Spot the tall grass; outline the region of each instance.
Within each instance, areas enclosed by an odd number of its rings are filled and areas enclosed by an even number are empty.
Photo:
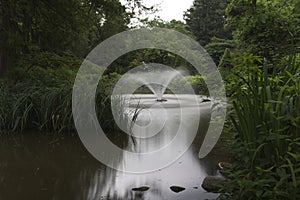
[[[0,99],[1,106],[0,111],[0,131],[4,132],[5,131],[22,132],[25,130],[35,130],[51,132],[75,132],[75,130],[72,113],[72,90],[73,85],[69,84],[66,84],[60,87],[50,87],[34,86],[28,87],[27,85],[22,88],[19,85],[18,89],[23,92],[13,92],[14,88],[10,88],[6,86],[0,87],[1,94]],[[100,121],[102,126],[110,132],[117,129],[111,112],[111,100],[109,96],[105,96],[102,92],[97,92],[96,97],[96,108],[98,120]],[[120,116],[123,116],[124,110],[120,110]]]
[[[0,127],[0,131],[10,131],[21,132],[27,129],[33,129],[58,132],[67,131],[71,131],[73,128],[73,121],[71,111],[71,99],[72,89],[71,85],[67,85],[60,88],[46,88],[35,86],[23,88],[21,92],[13,92],[13,91],[2,93],[1,98],[1,104],[6,106],[1,106],[0,115],[1,122]],[[10,88],[12,91],[14,88]]]
[[[9,127],[12,127],[12,120],[11,122],[12,116],[11,114],[12,106],[11,102],[15,101],[13,97],[9,95],[9,88],[4,83],[0,82],[0,120],[0,130],[2,130]]]
[[[72,98],[73,82],[76,72],[68,68],[48,69],[34,66],[26,70],[24,69],[17,68],[9,72],[8,77],[4,80],[0,80],[0,132],[22,132],[26,130],[35,130],[51,132],[76,132],[72,115]],[[110,99],[107,93],[114,80],[109,79],[105,75],[100,81],[96,96],[98,109],[96,109],[99,121],[101,121],[107,129],[112,130],[111,126],[113,119],[110,110]],[[26,77],[22,79],[19,78],[23,72]],[[18,75],[14,78],[13,74]]]
[[[231,83],[232,91],[231,90],[233,108],[230,118],[233,124],[235,132],[235,139],[233,144],[236,150],[237,157],[233,161],[234,167],[230,176],[232,182],[225,187],[223,191],[231,193],[230,199],[300,199],[300,108],[300,66],[293,57],[286,67],[278,69],[265,63],[259,58],[252,56],[244,57],[244,62],[237,66],[235,76],[231,81],[237,84]]]

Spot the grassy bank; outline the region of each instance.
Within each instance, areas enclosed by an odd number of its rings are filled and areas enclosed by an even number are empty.
[[[82,60],[70,55],[60,55],[48,53],[39,54],[24,56],[24,59],[20,61],[18,65],[9,71],[6,77],[0,79],[0,132],[16,132],[21,133],[26,130],[66,133],[67,132],[76,132],[74,125],[72,114],[72,95],[73,85],[77,71],[81,64]],[[110,95],[115,84],[122,75],[115,73],[111,73],[106,75],[101,76],[96,93],[96,109],[99,123],[108,131],[114,133],[120,131],[114,121],[111,111],[111,102]],[[198,93],[207,94],[207,89],[203,80],[198,74],[194,76],[187,76],[186,79]],[[176,87],[181,88],[187,82],[176,78],[172,83],[172,87]],[[137,91],[141,93],[150,93],[149,89],[142,87]]]

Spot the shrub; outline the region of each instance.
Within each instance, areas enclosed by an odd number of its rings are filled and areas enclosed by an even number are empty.
[[[234,166],[229,177],[231,181],[223,188],[223,192],[231,194],[230,199],[299,199],[300,195],[299,191],[300,185],[300,126],[300,69],[299,65],[294,58],[290,60],[290,65],[286,66],[284,71],[279,69],[270,74],[268,66],[257,57],[249,55],[241,58],[244,61],[234,67],[235,75],[231,77],[231,83],[228,84],[230,93],[232,96],[233,109],[230,117],[234,127],[235,132],[233,144],[233,148],[235,155],[233,162]]]

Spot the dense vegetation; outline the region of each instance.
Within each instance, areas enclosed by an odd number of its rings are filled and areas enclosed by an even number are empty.
[[[233,0],[227,7],[227,24],[233,28],[233,38],[237,41],[238,47],[231,51],[226,51],[223,55],[220,68],[223,69],[228,91],[228,95],[233,106],[227,126],[224,132],[233,136],[230,145],[233,151],[232,164],[229,177],[229,181],[222,190],[224,199],[300,199],[300,177],[300,100],[299,92],[300,78],[299,35],[299,1],[251,1]]]
[[[222,189],[223,199],[300,199],[300,192],[300,35],[300,1],[296,0],[281,1],[277,0],[242,0],[220,1],[194,0],[194,4],[185,14],[186,24],[178,21],[165,22],[159,19],[148,21],[139,17],[137,13],[154,11],[154,8],[147,8],[137,0],[128,1],[124,7],[118,0],[58,0],[52,1],[0,0],[0,124],[0,132],[22,132],[26,130],[35,130],[64,133],[75,132],[71,108],[73,82],[79,67],[84,58],[93,47],[108,37],[132,27],[132,19],[139,20],[139,26],[150,27],[158,26],[177,30],[194,38],[205,47],[218,66],[226,85],[228,98],[230,102],[229,115],[223,135],[230,139],[228,144],[232,150],[232,166],[229,170],[228,182]],[[111,132],[118,133],[120,129],[111,121],[110,100],[107,96],[120,75],[144,62],[153,62],[165,64],[175,68],[182,67],[189,69],[191,75],[186,77],[197,93],[208,94],[202,78],[185,60],[178,56],[162,50],[144,49],[124,55],[115,61],[108,69],[100,80],[97,92],[97,110],[99,121]],[[180,87],[180,79],[172,83]]]

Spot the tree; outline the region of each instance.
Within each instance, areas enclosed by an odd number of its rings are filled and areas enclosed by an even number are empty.
[[[9,66],[14,65],[20,58],[33,51],[38,52],[46,51],[60,54],[67,51],[71,52],[75,55],[81,57],[85,56],[88,51],[101,41],[114,34],[127,29],[127,25],[129,22],[129,15],[126,14],[125,7],[117,0],[54,0],[50,1],[44,0],[37,1],[19,0],[0,0],[0,25],[1,29],[0,38],[0,54],[1,58],[0,67],[0,76],[4,74]]]
[[[130,17],[130,22],[129,27],[133,28],[137,28],[147,26],[149,20],[148,16],[152,15],[158,11],[158,8],[159,4],[152,6],[146,6],[143,1],[139,0],[120,0],[124,5],[126,8],[126,13],[128,13]]]
[[[131,13],[130,13],[126,11],[126,7],[121,4],[119,0],[109,0],[111,1],[103,0],[87,0],[88,4],[94,5],[89,9],[93,10],[88,12],[93,14],[91,27],[95,26],[96,30],[96,39],[93,43],[97,45],[100,42],[106,39],[111,36],[128,29],[128,25],[130,21]]]
[[[240,47],[256,55],[264,57],[268,60],[271,61],[279,60],[295,51],[300,42],[299,37],[300,30],[299,26],[300,22],[300,4],[298,0],[291,0],[281,1],[277,0],[273,1],[265,0],[258,1],[254,0],[232,0],[227,9],[228,21],[228,26],[234,28],[234,38],[240,41]]]
[[[149,48],[147,49],[140,49],[129,53],[122,56],[112,63],[105,73],[119,72],[118,73],[122,74],[135,67],[144,63],[159,63],[174,67],[175,68],[184,67],[189,70],[190,74],[195,74],[196,72],[195,68],[183,58],[171,52],[165,51],[166,50],[154,49]],[[187,30],[187,25],[181,21],[173,20],[169,22],[164,21],[160,19],[155,19],[147,22],[143,26],[148,28],[152,28],[156,27],[170,29],[180,32],[191,37],[194,37],[192,33]],[[181,41],[179,39],[174,45],[181,45]]]
[[[182,33],[191,37],[195,37],[194,36],[192,32],[188,30],[188,28],[187,24],[186,24],[181,21],[176,20],[172,20],[168,22],[169,21],[163,21],[163,20],[159,18],[147,22],[147,27],[154,28],[152,27],[157,27],[169,29],[173,29],[174,30]]]
[[[193,6],[185,12],[185,19],[188,26],[190,30],[196,37],[200,44],[204,46],[208,44],[211,40],[211,38],[216,37],[224,39],[231,39],[231,32],[224,29],[225,21],[226,19],[225,14],[225,10],[229,1],[223,0],[194,0]]]
[[[205,48],[206,50],[210,55],[216,64],[217,66],[221,62],[221,58],[223,57],[226,52],[226,50],[235,49],[236,47],[237,46],[235,41],[233,40],[222,39],[214,37],[210,40],[212,41],[206,45]]]

